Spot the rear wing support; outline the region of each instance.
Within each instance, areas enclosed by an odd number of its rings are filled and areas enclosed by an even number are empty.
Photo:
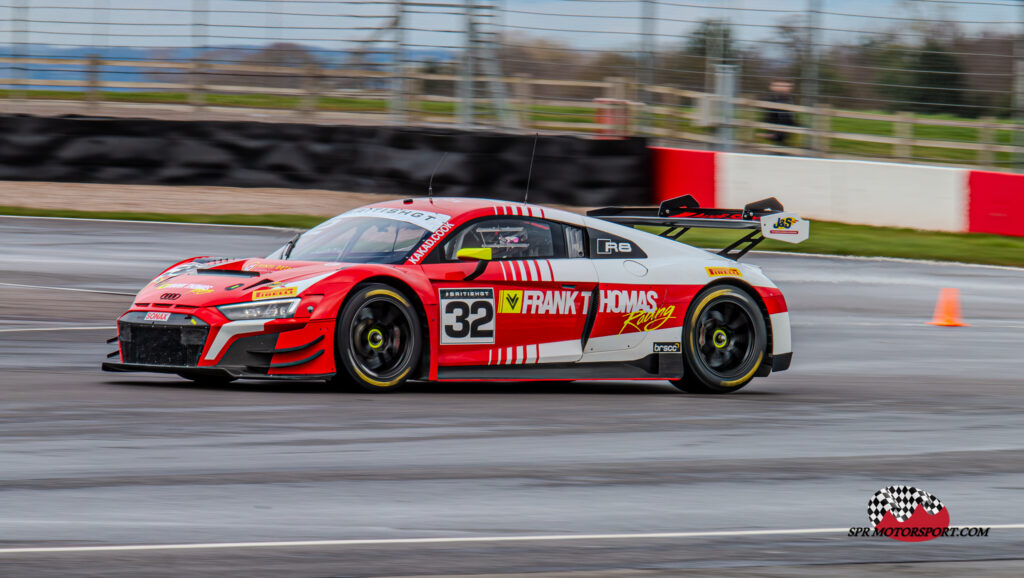
[[[588,216],[627,226],[666,227],[657,235],[677,241],[692,228],[703,228],[749,230],[746,235],[718,252],[722,256],[736,261],[767,238],[792,243],[800,243],[809,237],[809,222],[792,213],[785,212],[781,203],[773,197],[747,204],[742,210],[738,209],[701,208],[692,196],[687,195],[664,201],[659,207],[608,207],[587,211]]]

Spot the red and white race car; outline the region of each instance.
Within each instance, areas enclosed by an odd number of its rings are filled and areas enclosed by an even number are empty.
[[[731,392],[758,376],[788,368],[791,358],[790,324],[783,294],[758,268],[735,260],[765,237],[798,243],[808,236],[808,223],[769,198],[740,210],[702,209],[688,195],[650,208],[606,208],[583,215],[521,203],[465,198],[420,198],[377,203],[339,215],[298,236],[267,258],[229,259],[198,257],[170,266],[138,294],[131,309],[118,319],[118,362],[103,363],[103,370],[173,373],[197,381],[229,381],[235,379],[331,379],[375,391],[391,391],[407,380],[535,380],[664,379],[689,392]],[[745,237],[716,254],[682,244],[677,238],[692,226],[750,230]]]

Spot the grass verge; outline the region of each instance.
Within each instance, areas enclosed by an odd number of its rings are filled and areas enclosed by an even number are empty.
[[[756,248],[762,250],[860,256],[875,256],[964,262],[1024,267],[1024,237],[1009,237],[996,235],[934,232],[909,229],[863,226],[812,220],[810,239],[802,244],[794,245],[767,239]],[[85,218],[102,219],[273,226],[299,228],[308,228],[325,221],[325,217],[306,215],[272,214],[247,215],[243,214],[226,214],[222,215],[56,210],[0,206],[0,215]],[[683,237],[687,243],[700,247],[722,247],[740,237],[736,232],[712,230],[692,230]]]

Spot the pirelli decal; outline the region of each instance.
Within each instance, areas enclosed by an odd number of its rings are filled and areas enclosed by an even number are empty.
[[[738,277],[742,277],[742,273],[738,268],[732,267],[705,267],[706,272],[709,277],[724,277],[729,276]]]
[[[272,289],[257,290],[252,293],[252,301],[280,298],[293,297],[298,294],[298,287],[277,287]]]

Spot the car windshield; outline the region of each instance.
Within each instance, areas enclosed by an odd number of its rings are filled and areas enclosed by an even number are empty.
[[[288,257],[293,260],[364,263],[397,264],[404,262],[410,253],[422,244],[429,231],[411,223],[385,218],[339,216],[303,233],[297,240]],[[269,257],[281,258],[287,247],[283,247]]]

